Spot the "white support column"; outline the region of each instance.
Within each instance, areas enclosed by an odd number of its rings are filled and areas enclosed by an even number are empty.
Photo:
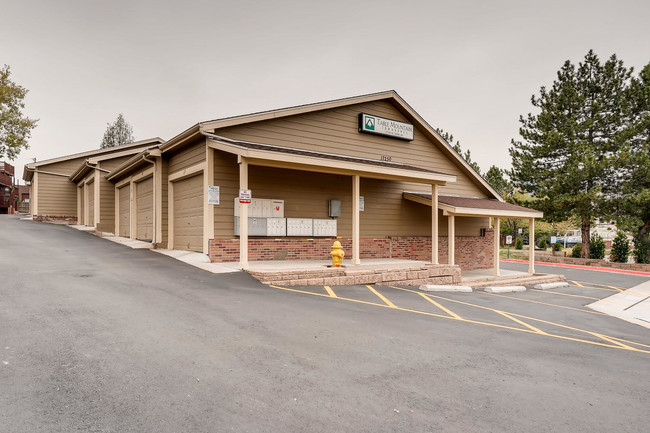
[[[448,215],[448,264],[453,265],[455,264],[455,218],[454,214],[450,213]]]
[[[83,201],[84,207],[83,214],[84,216],[83,221],[85,226],[89,226],[89,203],[88,199],[89,195],[88,190],[89,189],[88,185],[84,180],[83,187],[83,193],[84,197]]]
[[[499,262],[500,244],[500,217],[494,217],[494,270],[493,275],[498,277],[500,274]]]
[[[438,243],[438,201],[438,184],[432,184],[432,207],[432,216],[431,241],[432,249],[431,260],[432,264],[439,264]]]
[[[358,265],[360,264],[360,175],[353,175],[352,178],[353,189],[352,200],[352,242],[353,264]]]
[[[240,203],[240,209],[239,213],[240,217],[240,268],[245,270],[249,268],[248,257],[248,204]],[[240,189],[248,189],[248,163],[246,158],[240,156],[239,161],[239,164]]]
[[[204,209],[203,213],[204,217],[203,226],[203,250],[204,254],[209,254],[209,240],[214,238],[214,220],[215,210],[214,205],[208,204],[208,187],[214,185],[214,150],[206,145],[206,166],[203,179],[204,183],[203,187],[204,195]]]
[[[94,218],[93,225],[96,229],[101,221],[101,216],[100,214],[101,210],[100,203],[101,205],[100,194],[100,181],[101,183],[100,175],[100,171],[95,168],[94,175]]]
[[[534,224],[534,218],[530,218],[529,221],[529,267],[528,271],[531,275],[535,273],[534,263],[535,255],[535,247]]]

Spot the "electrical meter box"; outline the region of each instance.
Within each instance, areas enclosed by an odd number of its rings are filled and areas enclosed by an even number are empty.
[[[313,219],[313,236],[330,237],[337,237],[337,220],[331,219]]]
[[[287,236],[313,236],[313,219],[297,218],[286,218],[287,222],[286,226],[287,230]]]
[[[342,216],[341,215],[341,200],[332,199],[328,201],[329,207],[329,216],[334,218]]]

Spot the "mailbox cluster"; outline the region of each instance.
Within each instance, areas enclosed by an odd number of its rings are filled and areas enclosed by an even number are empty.
[[[332,219],[290,218],[284,218],[284,201],[271,199],[252,199],[249,207],[248,230],[249,236],[301,236],[330,237],[337,236],[337,221]],[[239,203],[236,200],[235,207],[235,221],[234,234],[239,237],[240,231]]]

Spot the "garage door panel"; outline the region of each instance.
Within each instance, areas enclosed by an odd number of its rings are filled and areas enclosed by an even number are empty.
[[[153,178],[149,178],[136,184],[136,192],[137,196],[136,203],[136,239],[150,241],[153,239]]]
[[[119,189],[119,236],[126,237],[130,237],[130,186],[128,185]]]
[[[203,248],[203,174],[180,180],[174,183],[174,248],[178,249],[202,252]]]

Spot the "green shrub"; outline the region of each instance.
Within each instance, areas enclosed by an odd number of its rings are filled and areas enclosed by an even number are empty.
[[[582,244],[578,243],[574,245],[572,249],[571,257],[576,258],[580,258],[581,256],[581,245]]]
[[[548,246],[548,243],[546,239],[541,239],[538,244],[539,248],[541,248],[545,250]]]
[[[613,262],[627,263],[629,252],[630,251],[629,242],[626,235],[623,232],[619,231],[613,242],[611,251],[610,256],[610,260]]]
[[[562,243],[558,241],[556,241],[554,245],[553,243],[553,251],[561,251],[563,247]]]
[[[594,259],[603,259],[605,255],[605,243],[601,236],[595,233],[591,237],[590,241],[589,254],[589,258]]]
[[[633,253],[635,257],[636,263],[650,264],[650,236],[647,235],[642,237],[635,236],[634,241],[635,249]]]
[[[515,243],[515,249],[520,250],[524,249],[523,248],[523,240],[521,237],[517,237]]]

